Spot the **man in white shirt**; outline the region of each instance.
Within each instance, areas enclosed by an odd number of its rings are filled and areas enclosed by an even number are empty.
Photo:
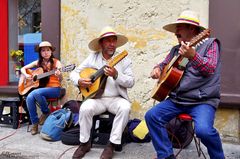
[[[83,70],[87,68],[93,68],[98,70],[103,68],[104,73],[107,77],[105,87],[101,93],[98,92],[97,95],[92,98],[87,98],[82,104],[80,108],[79,125],[80,123],[80,145],[73,155],[74,159],[78,158],[82,158],[91,148],[90,137],[90,133],[92,125],[93,116],[98,115],[106,111],[108,111],[116,115],[114,119],[109,141],[106,147],[102,153],[100,159],[110,159],[112,158],[115,145],[121,144],[122,133],[127,124],[131,107],[127,93],[127,88],[133,87],[134,83],[134,79],[131,67],[132,63],[130,59],[126,57],[121,60],[113,67],[108,65],[108,61],[117,55],[116,48],[121,46],[125,44],[129,40],[125,36],[118,34],[110,27],[106,27],[102,29],[99,37],[93,40],[89,44],[89,48],[94,51],[70,74],[70,78],[76,86],[85,89],[87,89],[92,86],[92,79],[88,78],[81,78],[80,75]]]

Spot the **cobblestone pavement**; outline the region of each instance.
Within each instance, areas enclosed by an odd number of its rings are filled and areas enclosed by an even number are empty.
[[[0,125],[0,159],[70,159],[77,146],[70,146],[62,144],[61,141],[55,142],[51,142],[41,139],[39,135],[32,136],[27,130],[26,124],[16,131],[9,126],[4,125]],[[152,159],[156,156],[153,148],[151,143],[146,143],[142,144],[138,143],[131,143],[124,146],[122,151],[114,153],[114,159]],[[240,159],[240,144],[223,143],[224,150],[226,159]],[[188,147],[181,151],[181,152],[177,157],[177,159],[205,159],[202,154],[199,158],[193,141]],[[97,145],[93,145],[93,147],[89,153],[87,153],[84,159],[98,159],[104,147]],[[204,146],[201,146],[205,155],[207,159],[209,159],[209,157]],[[4,137],[15,132],[15,134],[8,138],[1,140]],[[176,155],[180,149],[174,149]]]

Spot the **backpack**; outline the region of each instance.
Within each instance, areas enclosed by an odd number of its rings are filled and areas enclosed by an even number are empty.
[[[145,120],[142,120],[134,118],[134,119],[129,121],[127,125],[128,127],[128,142],[135,142],[139,143],[150,142],[151,140],[151,139],[148,129],[146,125]]]
[[[192,121],[184,121],[180,120],[175,117],[166,125],[166,127],[168,134],[169,138],[171,141],[174,148],[184,148],[190,144],[193,138],[194,130],[193,131],[193,126],[191,122]]]
[[[73,123],[72,121],[73,125],[70,127],[74,126],[73,127],[78,125],[79,117],[79,111],[82,101],[76,100],[71,100],[67,101],[67,102],[63,104],[62,108],[70,109],[71,113],[72,111],[72,115]]]
[[[61,136],[61,140],[63,144],[68,145],[79,145],[80,143],[79,137],[80,135],[80,129],[79,124],[78,126],[70,128],[71,129],[66,129],[62,131]]]
[[[62,132],[64,128],[68,127],[72,122],[72,112],[68,109],[59,109],[50,114],[44,123],[41,130],[40,135],[43,139],[51,141],[56,141],[60,140],[61,136],[61,132]]]
[[[79,116],[79,112],[80,106],[82,102],[83,101],[74,100],[70,100],[65,103],[64,102],[63,108],[65,108],[70,109],[72,113],[72,117],[73,121],[71,125],[63,130],[61,133],[61,140],[63,144],[70,145],[79,145],[80,143],[79,138],[80,132],[79,121],[78,123]]]

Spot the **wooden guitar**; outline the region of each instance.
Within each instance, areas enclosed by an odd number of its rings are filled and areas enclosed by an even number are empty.
[[[40,80],[51,75],[55,74],[56,69],[50,70],[52,71],[46,72],[44,73],[43,69],[40,67],[35,70],[28,69],[27,68],[26,73],[31,75],[32,77],[32,79],[28,79],[22,74],[21,74],[18,85],[18,91],[20,95],[24,95],[30,91],[31,89],[36,88],[40,86]],[[63,67],[59,69],[62,72],[67,72],[73,70],[75,68],[75,64],[71,64]]]
[[[165,66],[161,74],[160,78],[155,86],[152,91],[152,95],[151,95],[153,99],[160,101],[164,100],[168,95],[177,85],[180,81],[184,72],[184,68],[180,66],[180,64],[184,58],[180,55],[179,54],[175,56],[174,56],[170,62]],[[190,48],[191,47],[194,46],[204,39],[210,36],[210,31],[211,30],[207,29],[205,30],[193,38],[189,43]]]
[[[106,66],[106,65],[104,66],[98,70],[93,68],[87,68],[83,69],[80,73],[80,77],[83,78],[90,78],[92,83],[94,83],[89,87],[85,88],[79,87],[79,88],[81,92],[83,97],[86,98],[90,98],[94,97],[100,88],[102,83],[101,79],[104,75],[104,69]],[[108,62],[108,66],[112,67],[114,66],[125,57],[128,55],[127,51],[123,51],[123,52],[119,54],[109,61]]]

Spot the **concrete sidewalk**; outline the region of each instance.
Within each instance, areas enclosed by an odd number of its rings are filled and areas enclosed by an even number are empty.
[[[20,128],[16,130],[12,129],[11,126],[3,125],[1,123],[0,128],[0,159],[71,159],[73,153],[78,146],[70,146],[62,144],[61,141],[55,142],[51,142],[41,139],[39,135],[32,136],[27,130],[27,125],[24,125]],[[146,143],[142,144],[136,143],[131,143],[124,146],[122,152],[116,152],[114,155],[114,159],[152,159],[155,157],[155,153],[151,143]],[[228,143],[223,144],[226,159],[240,159],[240,144],[236,145]],[[197,159],[198,157],[194,142],[193,142],[179,154],[177,158],[180,159]],[[98,159],[104,147],[97,145],[93,145],[93,147],[89,153],[87,153],[84,159]],[[17,132],[12,136],[1,141],[2,138],[11,134],[16,131]],[[201,147],[208,159],[209,157],[204,146]],[[205,159],[202,155],[198,159]],[[175,154],[180,150],[176,149]]]

